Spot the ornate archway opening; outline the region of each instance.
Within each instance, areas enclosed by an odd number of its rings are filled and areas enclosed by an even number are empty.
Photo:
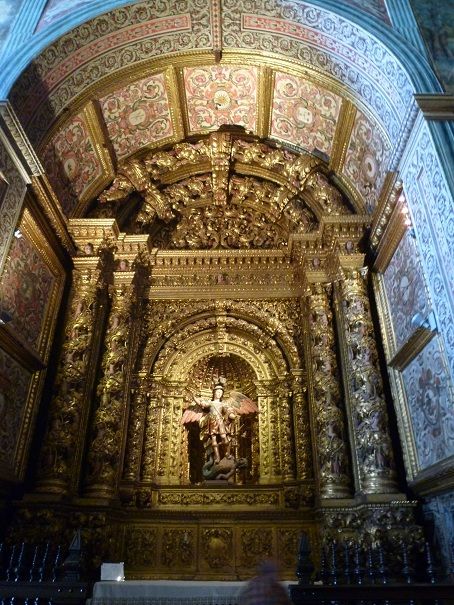
[[[297,470],[295,462],[299,457],[297,440],[304,438],[306,450],[310,441],[309,435],[295,437],[294,418],[302,414],[300,399],[296,410],[289,384],[291,380],[290,364],[274,337],[266,333],[266,327],[237,317],[221,314],[212,308],[212,316],[205,316],[176,330],[159,351],[151,370],[149,380],[154,386],[148,409],[146,421],[149,427],[159,426],[158,430],[150,430],[150,439],[145,439],[143,462],[153,459],[157,462],[153,467],[145,463],[142,467],[142,478],[155,481],[163,485],[179,484],[188,485],[198,483],[202,480],[205,459],[200,460],[199,428],[194,422],[188,427],[182,425],[183,411],[188,408],[194,395],[211,397],[214,377],[223,375],[229,385],[227,391],[238,391],[256,403],[258,415],[251,414],[249,419],[239,418],[233,424],[232,456],[236,459],[248,458],[248,472],[234,475],[236,484],[257,482],[269,484],[295,480],[302,469]]]
[[[236,354],[222,353],[202,358],[191,367],[188,379],[188,395],[192,398],[196,393],[208,398],[212,398],[212,390],[205,386],[215,384],[218,377],[224,377],[226,388],[223,398],[228,398],[230,391],[240,392],[256,402],[257,398],[257,377],[250,364]],[[259,480],[259,461],[260,457],[257,414],[249,414],[236,417],[231,424],[230,432],[231,444],[231,454],[235,460],[241,459],[247,461],[247,466],[237,470],[230,480],[236,484],[255,483]],[[187,442],[187,450],[190,484],[196,484],[201,482],[206,478],[203,473],[204,461],[204,436],[200,426],[200,421],[194,420],[185,424],[186,432],[183,437]]]

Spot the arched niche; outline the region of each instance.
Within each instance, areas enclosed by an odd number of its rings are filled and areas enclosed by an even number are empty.
[[[255,396],[259,411],[257,425],[257,442],[254,446],[259,452],[254,476],[261,483],[277,483],[294,480],[304,474],[297,464],[297,452],[302,446],[303,440],[308,447],[309,435],[303,435],[295,420],[301,416],[301,411],[294,408],[294,400],[290,385],[292,377],[291,366],[287,357],[274,338],[258,326],[241,318],[224,317],[222,322],[214,316],[201,319],[174,331],[172,335],[160,349],[149,372],[152,393],[148,405],[142,468],[142,480],[151,480],[164,485],[189,483],[187,435],[181,421],[184,407],[188,402],[188,388],[209,389],[211,384],[211,376],[200,377],[200,368],[215,364],[222,368],[222,358],[237,370],[231,372],[236,388],[246,390],[246,395]],[[247,380],[237,375],[242,367],[247,374]],[[303,399],[298,397],[299,406],[303,405]]]

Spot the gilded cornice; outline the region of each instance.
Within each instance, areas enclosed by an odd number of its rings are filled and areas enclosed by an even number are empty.
[[[451,456],[434,465],[429,468],[419,472],[409,484],[416,494],[423,496],[430,496],[454,489],[454,456]]]
[[[402,212],[403,202],[397,200],[377,248],[377,255],[373,267],[374,270],[383,273],[386,269],[394,254],[398,247],[401,240],[406,232],[408,227],[405,223],[405,216]]]
[[[44,175],[44,170],[20,123],[14,110],[9,101],[4,102],[0,102],[0,115],[6,127],[6,131],[12,143],[18,148],[27,166],[29,174],[33,176]]]
[[[120,232],[115,219],[69,219],[68,224],[69,231],[75,242],[78,249],[83,250],[85,246],[90,245],[98,247],[106,240],[117,240]]]
[[[53,189],[45,175],[32,176],[31,183],[32,189],[40,205],[55,231],[64,248],[72,255],[75,253],[75,248],[67,229],[66,220],[61,211],[60,205]]]
[[[392,211],[396,202],[402,186],[400,182],[397,181],[397,172],[388,172],[386,175],[377,204],[371,228],[370,241],[373,248],[377,247],[383,234]]]
[[[436,331],[425,327],[418,327],[408,340],[394,356],[390,361],[389,365],[397,370],[402,371],[422,350],[430,341],[436,333]]]
[[[337,124],[329,166],[330,170],[340,174],[342,170],[348,148],[354,125],[357,111],[356,108],[350,100],[343,99]]]
[[[416,94],[415,99],[425,118],[429,120],[454,120],[454,95],[449,95],[441,93],[435,94]]]

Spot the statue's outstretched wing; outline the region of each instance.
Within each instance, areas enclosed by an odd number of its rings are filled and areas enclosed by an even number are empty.
[[[227,404],[234,408],[236,412],[240,415],[254,413],[258,413],[258,408],[255,402],[245,395],[239,392],[231,391],[229,397],[226,401]]]
[[[181,423],[186,424],[192,422],[198,422],[202,418],[204,414],[204,410],[200,405],[196,404],[192,404],[183,411]]]

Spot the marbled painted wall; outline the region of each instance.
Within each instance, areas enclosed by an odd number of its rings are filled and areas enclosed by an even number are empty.
[[[434,2],[434,0],[410,0],[420,31],[430,55],[436,72],[446,91],[454,95],[454,0],[445,0],[442,2]]]
[[[421,263],[420,255],[414,238],[408,231],[401,241],[383,276],[383,282],[391,315],[394,339],[393,355],[406,343],[416,328],[412,323],[412,318],[419,313],[425,319],[430,309],[430,301]]]
[[[24,437],[22,430],[25,417],[28,396],[32,375],[11,357],[0,349],[0,475],[6,479],[16,476],[18,463],[17,456],[20,437]]]

